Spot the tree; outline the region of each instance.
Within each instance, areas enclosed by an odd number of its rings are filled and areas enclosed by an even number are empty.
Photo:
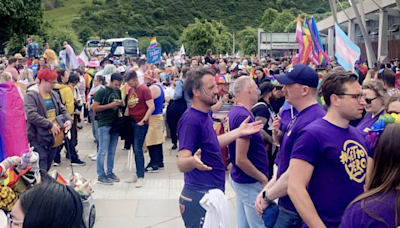
[[[286,10],[285,10],[280,13],[279,13],[275,19],[271,24],[271,31],[274,32],[284,32],[286,26],[294,20],[297,18],[290,12]]]
[[[78,33],[78,35],[79,41],[83,44],[84,44],[89,40],[95,38],[96,38],[96,34],[91,27],[90,27],[86,25],[85,27],[84,25]]]
[[[271,31],[271,25],[274,21],[278,15],[280,13],[275,9],[269,8],[267,9],[266,9],[264,13],[262,18],[262,22],[260,26],[264,31]]]
[[[64,41],[67,41],[69,45],[73,48],[76,54],[79,54],[82,50],[83,46],[82,45],[79,41],[78,37],[72,29],[68,28],[56,27],[58,28],[53,28],[48,30],[47,33],[48,38],[47,40],[50,48],[54,50],[58,54],[60,50],[61,52],[62,46]]]
[[[258,38],[257,33],[257,29],[247,26],[245,29],[238,32],[236,37],[238,42],[239,42],[241,52],[245,54],[245,55],[249,55],[256,54],[257,52],[257,44]]]
[[[229,52],[231,49],[230,45],[232,34],[229,33],[227,28],[220,22],[212,21],[210,22],[206,20],[203,22],[196,18],[194,24],[189,24],[187,28],[184,29],[182,34],[180,40],[185,46],[188,54],[191,55],[203,55],[207,49],[213,49],[214,53],[218,53]]]
[[[138,42],[139,50],[141,54],[145,54],[147,55],[146,53],[151,41],[151,37],[140,37],[139,39],[138,37]]]
[[[43,22],[43,9],[41,0],[32,0],[28,1],[22,0],[1,0],[0,5],[0,20],[1,24],[0,29],[0,50],[4,49],[3,48],[4,42],[8,41],[11,39],[14,41],[19,40],[18,42],[22,41],[21,45],[25,43],[24,39],[26,34],[35,34],[38,30]],[[10,54],[15,54],[13,53],[9,50]]]

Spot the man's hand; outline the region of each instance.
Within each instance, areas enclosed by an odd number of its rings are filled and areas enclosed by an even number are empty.
[[[66,131],[70,130],[72,126],[71,121],[69,121],[69,120],[65,122],[63,126],[64,127]]]
[[[125,106],[125,102],[122,100],[118,101],[120,104],[119,105],[120,107],[124,107]]]
[[[229,100],[229,94],[224,94],[221,100],[223,103]]]
[[[111,107],[112,108],[116,108],[120,106],[120,101],[115,101],[109,104]]]
[[[251,135],[256,133],[263,129],[264,125],[261,121],[257,121],[250,123],[248,123],[250,119],[250,116],[248,116],[241,124],[239,127],[239,129],[241,136]]]
[[[273,129],[274,133],[278,133],[280,130],[281,122],[281,118],[277,117],[275,119],[274,117],[272,128],[273,126]]]
[[[255,209],[257,213],[261,218],[264,211],[268,206],[269,205],[263,198],[263,194],[264,188],[263,191],[259,193],[256,199],[255,204]]]
[[[201,149],[198,149],[196,153],[195,153],[193,157],[195,168],[198,168],[196,169],[204,171],[208,171],[212,170],[212,167],[210,167],[204,164],[201,160]]]
[[[59,135],[60,131],[59,127],[55,124],[54,123],[51,129],[50,129],[53,135],[54,138],[58,133]]]

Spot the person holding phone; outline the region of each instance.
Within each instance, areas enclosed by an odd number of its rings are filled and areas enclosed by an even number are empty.
[[[111,185],[115,182],[119,182],[120,180],[113,172],[115,153],[118,141],[119,134],[115,132],[110,133],[110,130],[115,121],[118,117],[119,112],[118,108],[126,105],[125,102],[121,100],[121,93],[120,88],[123,78],[120,73],[116,72],[111,75],[111,80],[105,88],[101,88],[95,93],[94,102],[92,107],[94,112],[98,113],[98,137],[99,149],[97,157],[97,165],[98,183],[107,185]],[[104,170],[104,164],[106,155],[107,153],[107,171]]]

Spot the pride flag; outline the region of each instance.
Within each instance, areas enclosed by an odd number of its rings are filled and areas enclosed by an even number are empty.
[[[338,25],[339,24],[335,23],[335,30],[336,34],[335,43],[336,43],[335,48],[335,56],[337,59],[339,64],[346,70],[351,71],[355,71],[354,67],[355,63],[360,57],[361,52],[359,47],[351,41],[348,37]]]
[[[309,24],[308,19],[306,16],[303,28],[304,36],[303,34],[304,48],[304,55],[303,55],[301,63],[303,64],[307,64],[308,61],[311,54],[312,54],[313,48],[313,44],[310,30],[309,29]]]
[[[327,54],[324,50],[324,48],[322,44],[322,41],[320,37],[316,22],[313,16],[311,19],[311,26],[310,31],[311,29],[312,38],[314,45],[314,51],[317,53],[318,57],[318,61],[319,65],[325,66],[329,64],[329,58]]]
[[[7,82],[0,84],[0,136],[1,144],[0,155],[1,161],[11,156],[20,156],[22,151],[29,149],[27,137],[26,132],[26,121],[24,107],[24,103],[19,92],[17,87],[11,82]]]
[[[56,171],[58,170],[55,170],[49,173],[49,175],[53,177],[52,178],[56,179],[57,181],[58,182],[65,185],[66,184],[67,184],[66,180]]]
[[[67,57],[70,64],[70,66],[66,66],[66,68],[71,67],[70,69],[77,69],[79,65],[79,61],[72,47],[68,44],[67,44],[64,46],[67,53]]]
[[[303,57],[304,53],[304,46],[303,35],[303,31],[301,23],[301,17],[299,14],[298,18],[296,30],[296,41],[299,45],[298,61],[295,62],[300,63],[302,62],[301,59]]]
[[[154,36],[151,40],[149,48],[155,48],[158,44],[156,38],[156,36]]]

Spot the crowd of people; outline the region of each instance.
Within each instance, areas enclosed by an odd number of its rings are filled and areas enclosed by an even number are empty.
[[[397,59],[370,69],[357,61],[353,72],[346,71],[332,59],[322,78],[317,72],[321,69],[311,65],[292,65],[291,57],[273,58],[242,58],[214,55],[210,49],[201,57],[182,56],[177,53],[156,65],[149,65],[145,58],[91,56],[88,63],[81,63],[77,69],[71,69],[60,61],[50,48],[40,57],[36,44],[29,37],[25,58],[20,53],[0,61],[0,83],[14,83],[24,101],[27,124],[27,136],[30,144],[40,156],[40,168],[47,171],[61,162],[61,153],[64,146],[72,165],[86,165],[79,156],[77,136],[84,120],[91,123],[96,150],[88,157],[97,163],[98,183],[108,185],[121,181],[113,171],[117,144],[120,137],[125,140],[124,149],[133,149],[137,172],[125,181],[139,188],[145,184],[145,174],[164,170],[163,147],[166,134],[171,136],[173,150],[178,149],[177,166],[184,175],[184,186],[179,201],[182,217],[186,227],[226,227],[229,219],[225,191],[225,175],[229,171],[229,182],[236,194],[237,227],[265,227],[266,222],[273,220],[273,227],[395,227],[400,225],[399,216],[400,157],[397,137],[400,132],[400,86],[399,82],[400,70]],[[375,123],[385,121],[377,137],[370,137]],[[150,161],[145,165],[144,151],[149,151]],[[64,132],[69,130],[71,137],[65,141]],[[26,212],[24,201],[21,197],[22,214]],[[15,212],[16,220],[21,212]]]

